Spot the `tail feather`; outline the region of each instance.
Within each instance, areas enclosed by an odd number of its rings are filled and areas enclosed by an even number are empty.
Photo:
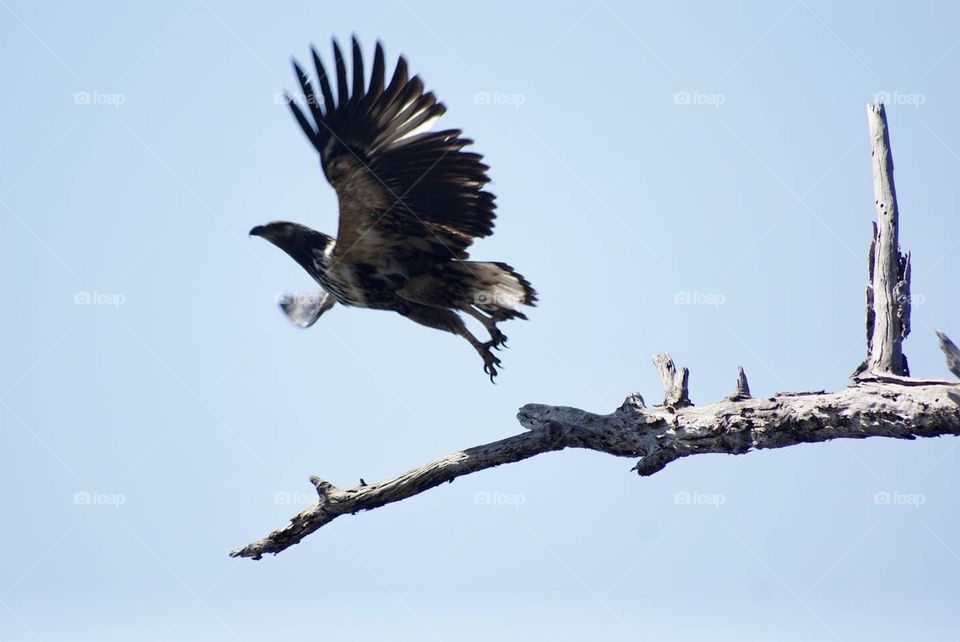
[[[466,279],[472,290],[472,305],[499,320],[517,318],[526,319],[525,315],[518,309],[520,305],[536,306],[537,293],[529,282],[509,265],[501,262],[487,262],[465,261],[463,263]]]

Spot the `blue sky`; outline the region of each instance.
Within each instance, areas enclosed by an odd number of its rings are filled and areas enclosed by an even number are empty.
[[[687,458],[644,480],[628,472],[633,461],[569,450],[470,476],[405,502],[335,522],[280,556],[256,562],[228,559],[227,552],[281,525],[311,497],[311,473],[345,486],[389,477],[441,455],[518,432],[515,410],[530,401],[610,412],[633,390],[656,402],[661,388],[649,356],[665,350],[691,369],[691,397],[703,405],[729,393],[742,363],[754,393],[842,387],[863,356],[865,264],[873,208],[864,105],[881,93],[887,97],[905,249],[913,252],[913,333],[904,345],[915,375],[947,376],[932,329],[960,336],[956,275],[960,252],[960,124],[956,118],[959,6],[945,2],[592,2],[452,4],[399,0],[380,3],[52,3],[0,0],[5,137],[0,150],[0,257],[4,337],[0,384],[4,526],[0,531],[0,640],[260,640],[291,636],[341,640],[634,640],[956,639],[960,568],[956,440],[836,442],[760,453]],[[391,60],[401,53],[449,109],[441,125],[462,128],[486,156],[499,204],[497,234],[475,245],[475,259],[508,261],[532,281],[542,297],[529,322],[512,322],[499,385],[491,386],[467,343],[387,313],[337,308],[306,332],[288,325],[273,303],[279,291],[312,288],[309,277],[281,251],[245,234],[255,224],[283,217],[335,234],[336,203],[314,153],[276,95],[295,86],[288,58],[358,34],[368,55],[380,37]]]

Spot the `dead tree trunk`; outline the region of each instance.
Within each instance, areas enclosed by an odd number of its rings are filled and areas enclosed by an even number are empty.
[[[960,434],[960,381],[911,378],[901,344],[909,332],[910,257],[901,254],[898,242],[899,219],[886,117],[883,104],[867,105],[877,218],[869,253],[867,299],[867,354],[849,386],[840,392],[787,392],[764,398],[751,398],[747,378],[740,367],[734,392],[724,400],[702,407],[694,406],[689,397],[687,368],[677,368],[667,353],[652,358],[664,384],[664,403],[648,408],[639,394],[630,394],[618,409],[604,416],[573,408],[526,404],[516,416],[526,432],[488,444],[470,448],[427,463],[390,480],[344,489],[313,476],[311,480],[318,493],[318,503],[294,516],[290,524],[231,553],[233,557],[261,558],[264,553],[279,553],[341,515],[377,508],[415,495],[466,474],[566,448],[583,448],[638,460],[631,470],[643,476],[655,474],[677,458],[706,453],[743,454],[752,451],[846,438],[889,437],[903,439]],[[960,378],[960,351],[944,334],[937,332],[951,372]]]
[[[893,174],[893,164],[884,106],[880,104],[870,104],[867,109],[870,135],[874,190],[877,220],[873,227],[873,234],[869,256],[867,295],[867,356],[864,368],[866,372],[892,373],[905,376],[909,375],[907,361],[902,351],[902,341],[909,332],[910,302],[909,298],[910,256],[901,254],[899,244],[899,214]]]

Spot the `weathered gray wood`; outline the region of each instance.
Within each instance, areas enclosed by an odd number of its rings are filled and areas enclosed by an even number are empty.
[[[267,536],[229,554],[233,557],[252,557],[257,560],[265,553],[277,553],[299,542],[303,538],[339,516],[377,508],[418,494],[463,475],[528,458],[538,454],[564,448],[566,444],[548,431],[532,431],[451,454],[423,465],[392,479],[377,483],[367,483],[351,489],[341,489],[317,477],[309,478],[319,494],[318,504],[301,512],[291,519],[291,524]]]
[[[945,334],[938,330],[936,331],[940,344],[941,349],[945,355],[948,369],[956,376],[960,378],[960,350]]]
[[[751,398],[748,382],[744,370],[742,366],[738,366],[738,376],[734,392],[727,397],[727,400],[734,401],[742,400]]]
[[[688,385],[689,371],[685,367],[677,371],[674,363],[668,352],[652,356],[653,362],[661,378],[664,390],[664,406],[683,406],[692,405],[688,392]]]
[[[875,203],[877,215],[871,247],[867,295],[867,357],[863,370],[901,375],[910,374],[902,349],[902,341],[909,332],[910,297],[909,288],[909,257],[901,254],[899,246],[899,215],[893,174],[894,169],[885,111],[883,103],[870,103],[867,108],[870,137]]]
[[[599,415],[574,408],[529,404],[520,409],[517,419],[528,432],[452,454],[409,471],[392,479],[344,490],[318,478],[311,479],[320,497],[318,504],[297,514],[290,524],[234,552],[230,556],[259,558],[266,553],[279,553],[340,516],[377,508],[418,494],[463,475],[567,448],[589,449],[621,457],[640,458],[632,469],[644,476],[655,474],[674,460],[691,455],[711,453],[741,454],[760,449],[781,448],[803,443],[823,442],[839,438],[889,437],[903,439],[960,434],[960,382],[927,381],[915,386],[894,382],[859,382],[838,393],[784,393],[772,397],[725,401],[703,407],[666,405],[648,408],[633,394],[612,414]]]

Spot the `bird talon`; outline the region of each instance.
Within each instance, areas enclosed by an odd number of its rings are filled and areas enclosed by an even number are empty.
[[[489,375],[492,383],[495,383],[494,379],[498,373],[498,367],[502,369],[501,361],[489,350],[489,346],[484,345],[485,350],[481,355],[484,361],[484,372]]]

